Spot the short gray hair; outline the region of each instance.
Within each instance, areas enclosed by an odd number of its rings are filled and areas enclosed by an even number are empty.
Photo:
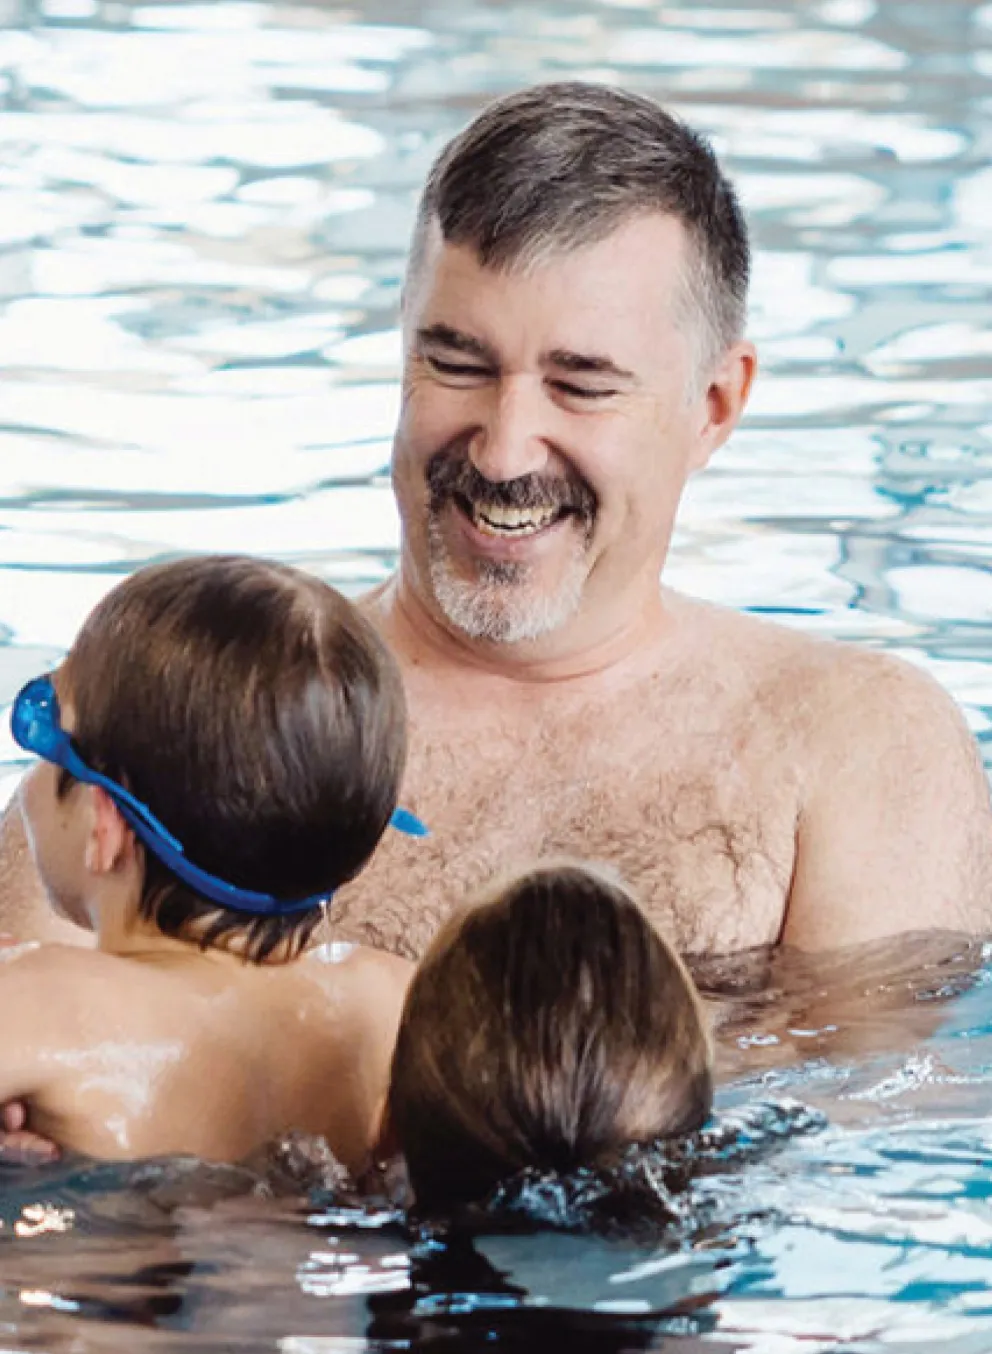
[[[525,89],[493,103],[443,149],[430,171],[418,209],[410,254],[409,277],[415,274],[423,258],[432,224],[438,222],[444,242],[472,245],[484,267],[510,268],[603,239],[630,217],[652,211],[673,216],[683,224],[690,247],[680,307],[683,321],[696,321],[697,366],[707,367],[744,332],[750,259],[746,225],[736,194],[705,139],[649,99],[593,83],[559,82]]]

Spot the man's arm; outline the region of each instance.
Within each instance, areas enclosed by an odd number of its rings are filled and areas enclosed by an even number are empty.
[[[35,940],[50,943],[89,945],[93,940],[83,929],[57,916],[49,904],[28,847],[18,798],[15,794],[0,819],[0,933],[16,941]]]
[[[797,856],[782,941],[806,950],[822,950],[911,931],[938,929],[975,934],[992,932],[992,813],[988,786],[976,746],[957,707],[935,681],[908,664],[869,652],[846,650],[818,691],[811,693],[810,775],[798,825]]]

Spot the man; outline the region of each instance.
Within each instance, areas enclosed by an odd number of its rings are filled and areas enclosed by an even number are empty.
[[[872,652],[820,640],[674,594],[658,582],[686,478],[703,467],[740,420],[755,372],[755,349],[743,338],[749,250],[738,204],[708,146],[649,101],[596,86],[562,84],[531,89],[495,103],[445,150],[432,171],[419,209],[405,292],[403,401],[392,466],[403,531],[398,573],[364,602],[403,667],[413,728],[404,799],[433,829],[427,843],[386,842],[368,871],[338,898],[338,934],[417,956],[443,917],[492,875],[528,859],[565,852],[615,863],[685,953],[700,954],[782,942],[816,950],[924,928],[984,931],[992,913],[992,820],[987,786],[973,742],[950,699],[917,670]],[[12,899],[29,904],[30,882],[12,863],[20,834],[15,810],[6,823],[11,930],[34,933]]]

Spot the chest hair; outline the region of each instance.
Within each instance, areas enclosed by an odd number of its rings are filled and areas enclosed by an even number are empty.
[[[628,701],[546,710],[511,720],[420,717],[412,744],[403,800],[431,826],[430,838],[413,842],[388,832],[367,871],[338,897],[334,933],[416,958],[451,911],[464,905],[492,880],[540,859],[566,855],[613,865],[636,891],[653,921],[685,952],[728,951],[774,941],[781,923],[794,851],[795,797],[785,763],[755,718],[734,719],[711,708],[702,719],[669,707],[658,709],[649,691],[642,691],[633,710]]]

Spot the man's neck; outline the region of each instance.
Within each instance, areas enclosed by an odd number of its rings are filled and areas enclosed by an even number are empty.
[[[503,644],[473,639],[446,623],[405,580],[402,570],[359,603],[404,664],[464,676],[469,669],[483,681],[530,687],[569,684],[606,685],[640,665],[673,622],[660,586],[647,591],[639,603],[604,619],[598,626],[580,618],[542,639],[527,643]]]

